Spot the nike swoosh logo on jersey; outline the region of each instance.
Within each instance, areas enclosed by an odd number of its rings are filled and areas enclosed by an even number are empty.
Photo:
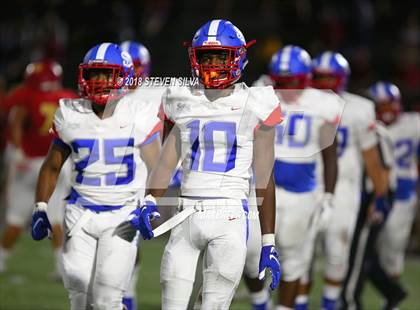
[[[231,107],[231,109],[232,111],[241,109],[241,107]]]
[[[231,221],[236,219],[239,217],[228,217],[228,220]]]

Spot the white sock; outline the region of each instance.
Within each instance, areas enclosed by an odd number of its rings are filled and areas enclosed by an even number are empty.
[[[276,310],[293,310],[293,308],[291,308],[281,305],[277,305],[276,308]]]
[[[324,286],[323,293],[323,297],[325,297],[331,300],[336,300],[339,298],[341,291],[341,286],[336,286],[325,284]]]
[[[0,272],[4,272],[6,269],[6,261],[8,257],[10,254],[10,250],[6,249],[5,249],[2,247],[0,247]]]
[[[62,248],[57,248],[55,249],[54,250],[55,270],[58,275],[62,276],[63,272],[63,267]]]
[[[139,270],[137,263],[133,270],[133,272],[130,279],[129,285],[124,295],[124,297],[133,298],[136,296],[136,290],[138,278]]]
[[[270,300],[270,295],[267,289],[264,289],[259,292],[251,292],[250,294],[251,302],[256,305],[268,303],[266,302]]]
[[[308,295],[305,295],[301,294],[303,295],[298,295],[295,300],[295,303],[298,304],[307,304],[308,302]]]

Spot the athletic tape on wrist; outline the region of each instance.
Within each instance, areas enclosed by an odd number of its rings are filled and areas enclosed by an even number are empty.
[[[48,204],[45,202],[38,202],[36,203],[35,204],[34,211],[40,211],[47,212]]]
[[[148,201],[152,202],[156,205],[157,204],[156,199],[153,195],[149,194],[144,198],[144,201]]]
[[[262,246],[266,246],[270,245],[274,246],[275,244],[275,234],[263,234],[262,237]]]

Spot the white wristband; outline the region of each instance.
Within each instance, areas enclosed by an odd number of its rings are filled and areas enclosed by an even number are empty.
[[[157,204],[156,199],[153,195],[149,194],[144,198],[144,201],[150,201],[154,203],[155,205]]]
[[[38,211],[47,212],[48,204],[45,202],[37,202],[34,207],[34,211]]]
[[[271,245],[274,246],[275,244],[275,234],[263,234],[262,237],[262,246],[267,246]]]

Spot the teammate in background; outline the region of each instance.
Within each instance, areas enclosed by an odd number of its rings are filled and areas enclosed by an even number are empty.
[[[337,133],[337,151],[339,171],[333,203],[334,207],[330,222],[321,233],[324,245],[325,257],[324,282],[323,295],[321,305],[322,309],[330,310],[335,309],[336,303],[340,295],[342,283],[346,275],[351,242],[360,204],[362,169],[364,164],[368,176],[372,179],[376,196],[376,206],[381,209],[386,206],[386,200],[387,184],[377,148],[377,139],[375,129],[375,115],[373,102],[364,98],[345,91],[350,72],[349,64],[345,58],[339,53],[327,51],[321,54],[312,61],[312,86],[319,89],[332,90],[346,102]],[[296,309],[308,309],[308,297],[310,286],[310,271],[308,270],[301,282],[300,292],[297,301]],[[311,258],[313,253],[310,251]]]
[[[342,290],[339,303],[336,308],[341,310],[348,309],[363,309],[362,298],[366,279],[370,281],[386,300],[383,310],[391,310],[396,309],[401,301],[406,297],[407,293],[398,281],[387,274],[382,265],[380,259],[378,252],[377,239],[387,221],[382,221],[387,214],[382,214],[372,211],[375,194],[371,180],[364,171],[363,176],[361,202],[353,235],[352,240],[347,273],[342,285]],[[395,173],[393,173],[395,159],[393,143],[386,128],[380,121],[376,121],[375,127],[375,131],[378,138],[378,150],[381,159],[381,163],[384,168],[389,185],[388,188],[388,195],[389,205],[392,205],[392,201],[395,193],[396,185]]]
[[[139,42],[133,41],[125,41],[120,44],[122,50],[128,52],[132,58],[133,62],[134,70],[134,77],[141,78],[145,78],[150,76],[151,68],[151,59],[149,50],[145,46]]]
[[[142,207],[133,214],[132,224],[138,228],[145,239],[154,238],[149,221],[158,215],[156,201],[164,195],[181,153],[183,174],[179,212],[176,216],[179,221],[172,231],[164,252],[161,265],[162,309],[186,309],[192,291],[197,261],[201,251],[204,251],[202,309],[228,309],[241,277],[246,256],[247,222],[250,169],[253,164],[255,170],[257,196],[263,199],[260,208],[260,216],[262,236],[259,276],[264,277],[266,268],[271,269],[272,275],[271,289],[276,287],[280,277],[280,268],[274,243],[275,197],[272,173],[274,134],[274,126],[281,121],[280,108],[272,87],[248,88],[242,83],[235,84],[240,78],[247,62],[246,51],[253,42],[247,43],[239,29],[227,20],[211,20],[196,32],[189,53],[193,74],[198,77],[202,87],[195,88],[179,87],[170,87],[164,95],[161,114],[169,128],[173,128],[166,140],[159,162],[151,176],[148,193]]]
[[[141,100],[149,97],[147,104],[151,105],[155,107],[154,115],[158,115],[161,97],[163,91],[142,88],[139,82],[139,78],[143,79],[149,76],[151,67],[151,60],[149,51],[143,44],[133,41],[125,41],[120,44],[122,50],[128,52],[132,58],[134,69],[134,74],[133,78],[138,78],[132,80],[132,84],[129,79],[129,88],[134,90],[128,95]],[[127,310],[135,310],[137,302],[135,297],[136,297],[137,282],[138,280],[140,253],[138,253],[135,266],[127,291],[126,291],[123,299],[123,303]],[[147,169],[144,164],[142,168],[142,175],[147,175]],[[146,188],[146,178],[143,178],[144,182],[142,188]],[[140,196],[143,197],[145,193],[141,193]]]
[[[7,197],[8,207],[6,213],[6,227],[1,240],[0,253],[0,270],[5,268],[5,260],[31,216],[33,210],[28,206],[33,203],[36,182],[38,173],[52,140],[49,130],[52,125],[52,120],[60,98],[75,98],[76,94],[72,91],[63,88],[61,84],[62,69],[59,64],[51,60],[30,63],[26,68],[24,84],[13,91],[6,99],[11,110],[9,117],[10,123],[9,139],[7,148],[8,182]],[[52,203],[55,207],[49,215],[51,219],[54,236],[52,241],[55,259],[55,276],[60,276],[62,272],[62,264],[61,260],[63,239],[62,229],[64,201],[69,189],[66,182],[68,175],[64,174],[60,178],[59,183],[53,197]]]
[[[65,236],[63,257],[64,273],[64,284],[68,291],[72,309],[122,309],[123,294],[126,289],[133,270],[137,249],[137,233],[128,222],[128,216],[136,207],[140,191],[146,177],[139,168],[144,160],[149,171],[153,166],[160,150],[159,133],[161,122],[147,104],[124,97],[127,90],[126,82],[132,71],[132,60],[128,53],[122,51],[118,45],[110,43],[101,43],[88,51],[79,67],[79,86],[82,99],[62,99],[54,118],[54,131],[56,135],[41,169],[37,183],[36,200],[32,223],[32,237],[36,240],[44,239],[50,226],[46,213],[50,197],[62,165],[68,157],[73,164],[71,183],[72,188],[67,203],[65,217]]]
[[[418,184],[418,166],[420,155],[420,114],[417,112],[402,112],[400,91],[397,86],[389,82],[381,82],[376,83],[370,87],[369,91],[371,98],[375,101],[377,118],[383,122],[387,128],[394,145],[395,171],[397,182],[395,198],[391,212],[379,239],[379,248],[380,258],[382,265],[389,274],[399,280],[404,268],[404,254],[409,238],[416,211],[418,201],[416,192]]]
[[[285,125],[277,126],[275,153],[276,157],[274,168],[274,173],[276,184],[276,203],[277,207],[276,230],[277,243],[280,250],[280,260],[284,268],[284,276],[279,286],[277,309],[293,309],[299,286],[299,280],[308,268],[309,262],[303,253],[306,246],[314,242],[313,233],[317,226],[326,225],[333,207],[334,190],[337,173],[337,161],[335,135],[339,119],[343,108],[341,100],[335,95],[309,88],[311,76],[311,59],[308,53],[300,47],[290,45],[281,49],[273,55],[269,66],[270,80],[263,76],[257,83],[269,83],[277,89],[277,93],[284,103],[281,107],[286,118]],[[321,150],[325,188],[322,197],[318,197],[318,185],[316,181],[316,169],[317,155]],[[251,274],[246,269],[245,274]]]

